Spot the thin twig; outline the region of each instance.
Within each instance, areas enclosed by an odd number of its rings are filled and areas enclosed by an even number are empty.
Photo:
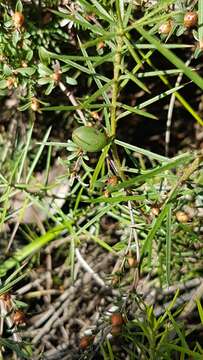
[[[104,287],[106,286],[104,282],[99,276],[100,275],[96,274],[94,270],[93,270],[82,256],[78,248],[76,248],[75,252],[76,258],[77,256],[78,261],[84,270],[86,271],[92,276],[99,286]]]
[[[46,277],[46,273],[43,273],[40,278],[38,278],[35,280],[30,282],[22,287],[18,289],[17,289],[15,293],[18,295],[22,295],[26,293],[31,289],[35,287],[37,287],[44,281]]]
[[[138,264],[140,261],[140,249],[138,237],[136,229],[136,226],[133,214],[132,204],[131,201],[128,201],[128,206],[130,215],[131,223],[131,232],[132,232],[136,247],[136,257]]]
[[[135,242],[136,250],[136,254],[137,266],[134,270],[133,277],[133,281],[132,285],[131,290],[133,290],[137,287],[139,280],[140,275],[139,272],[139,266],[138,268],[140,261],[140,248],[137,233],[135,226],[135,223],[133,213],[132,205],[131,201],[128,201],[128,206],[130,215],[131,223],[131,230],[130,228],[131,234],[132,234],[130,238],[133,236]]]
[[[8,243],[8,245],[6,249],[6,253],[7,255],[9,251],[15,237],[17,231],[20,224],[20,223],[21,222],[17,221],[11,235],[10,239]]]
[[[169,156],[169,149],[171,132],[171,128],[173,113],[175,102],[176,97],[176,93],[174,92],[171,96],[169,104],[168,112],[167,117],[166,127],[165,138],[165,156]],[[180,73],[177,78],[177,80],[175,86],[176,87],[178,87],[182,81],[183,73]],[[187,61],[185,64],[188,67],[193,58],[193,54]]]
[[[77,280],[79,281],[76,281],[75,285],[70,287],[63,295],[65,296],[63,298],[61,295],[60,299],[51,310],[52,310],[52,314],[53,314],[41,329],[40,328],[37,334],[34,338],[32,343],[35,344],[37,344],[42,337],[49,332],[54,322],[58,320],[59,317],[63,312],[70,304],[72,300],[70,295],[75,291],[75,286],[79,286],[77,285],[81,284],[81,280]],[[63,299],[65,301],[62,301],[62,297]]]
[[[47,274],[46,279],[46,289],[49,290],[51,289],[53,284],[52,273],[52,258],[51,253],[47,248],[46,254],[47,252],[46,259]],[[51,293],[47,293],[46,298],[45,298],[48,303],[52,302],[51,301]]]
[[[201,281],[201,282],[197,289],[193,292],[191,297],[189,301],[186,305],[182,313],[181,314],[181,318],[185,318],[186,317],[193,311],[196,306],[196,299],[201,299],[203,295],[203,281]]]
[[[66,95],[73,106],[78,106],[78,104],[73,94],[68,90],[64,84],[60,81],[59,84],[59,86],[62,92]],[[82,111],[80,109],[76,109],[76,111],[78,114],[81,120],[84,124],[85,125],[87,125],[87,122]]]

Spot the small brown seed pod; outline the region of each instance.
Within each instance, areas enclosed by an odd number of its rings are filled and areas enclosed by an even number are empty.
[[[113,313],[111,316],[111,322],[112,326],[121,326],[124,322],[123,317],[121,313],[117,312],[118,313]]]
[[[106,189],[103,194],[105,198],[108,198],[110,195],[109,191]]]
[[[26,61],[22,61],[21,64],[21,65],[23,68],[27,68],[28,66],[27,62]]]
[[[55,72],[51,75],[51,76],[55,83],[56,83],[60,82],[61,78],[61,72],[59,71]]]
[[[7,87],[8,89],[12,89],[15,84],[15,78],[13,77],[9,77],[9,79],[8,77],[6,81]]]
[[[107,182],[108,184],[113,186],[117,184],[118,182],[118,180],[117,176],[114,175],[112,176],[111,177],[107,179]]]
[[[173,26],[173,24],[171,20],[168,20],[168,21],[162,24],[161,25],[159,28],[159,33],[164,35],[168,35],[171,31]]]
[[[83,336],[80,340],[79,346],[82,350],[86,350],[89,346],[93,340],[93,336],[91,336],[85,335],[87,336]]]
[[[153,207],[152,206],[151,211],[154,216],[158,216],[158,215],[160,211],[161,210],[157,207]]]
[[[24,22],[24,18],[25,19],[23,14],[20,12],[15,12],[12,17],[12,18],[15,28],[19,28],[17,29],[21,28]]]
[[[21,325],[26,323],[26,318],[24,312],[21,310],[16,310],[13,316],[13,320],[16,325]]]
[[[90,113],[90,114],[94,120],[99,120],[100,118],[98,112],[94,111]]]
[[[187,28],[192,28],[196,25],[198,20],[198,16],[197,12],[193,11],[189,11],[185,14],[184,19],[184,26]]]
[[[100,42],[99,42],[97,46],[97,50],[103,49],[105,47],[105,43],[102,41]]]
[[[113,275],[111,281],[112,285],[115,286],[119,283],[120,279],[120,277],[118,275],[114,274]]]
[[[176,218],[179,222],[183,223],[187,223],[189,221],[189,217],[188,216],[185,212],[181,211],[177,211],[176,214]]]
[[[1,300],[9,307],[13,306],[12,305],[11,298],[11,294],[9,293],[5,293],[1,295],[0,296],[0,300]]]
[[[127,260],[130,268],[134,268],[137,267],[138,263],[136,258],[131,255],[129,256],[128,256]]]
[[[36,112],[40,109],[40,104],[38,100],[34,97],[31,99],[31,105],[30,106],[33,111]]]

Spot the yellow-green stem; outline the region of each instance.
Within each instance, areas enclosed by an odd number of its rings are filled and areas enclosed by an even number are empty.
[[[120,29],[117,36],[116,41],[117,39],[117,46],[115,55],[114,68],[114,73],[113,84],[112,93],[111,114],[111,136],[114,138],[116,135],[117,120],[116,116],[117,108],[117,101],[119,90],[119,80],[121,65],[121,53],[123,41],[122,34],[122,29]],[[121,165],[116,146],[117,145],[113,144],[112,148],[113,158],[119,175],[124,181],[124,175],[121,169]]]
[[[116,0],[116,8],[118,23],[117,33],[116,40],[116,49],[114,63],[114,70],[113,85],[112,90],[111,113],[111,134],[112,138],[116,138],[117,118],[117,100],[119,92],[119,80],[121,68],[121,62],[122,58],[121,56],[123,41],[123,35],[124,37],[123,29],[122,18],[120,10],[120,5],[118,0]],[[125,176],[122,170],[122,168],[120,160],[118,155],[117,148],[115,143],[113,143],[112,148],[113,159],[118,173],[121,179],[125,181]]]
[[[121,63],[121,52],[123,40],[122,37],[121,32],[119,33],[117,37],[117,47],[115,56],[114,69],[113,87],[112,91],[112,95],[111,114],[111,135],[114,137],[116,134],[116,120],[117,122],[116,115],[116,110],[117,106],[116,106],[119,89],[119,79]]]

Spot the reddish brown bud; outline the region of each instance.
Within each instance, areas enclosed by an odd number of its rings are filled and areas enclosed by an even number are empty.
[[[168,21],[162,24],[161,25],[159,28],[159,33],[164,34],[162,35],[167,35],[171,32],[173,25],[172,21],[170,20],[168,20]]]
[[[197,24],[198,18],[198,14],[194,11],[190,11],[186,13],[184,17],[184,26],[187,28],[192,28]]]
[[[15,12],[12,17],[12,18],[15,28],[19,28],[22,27],[22,26],[24,22],[24,15],[20,12]]]
[[[98,120],[99,120],[99,116],[98,112],[94,111],[90,113],[92,114],[91,115],[93,119]]]
[[[54,82],[58,83],[61,79],[61,73],[59,70],[58,72],[54,72],[51,77],[53,77],[51,78],[55,81]]]
[[[120,279],[121,278],[117,275],[115,273],[112,277],[111,282],[113,286],[115,286],[119,283]]]
[[[22,61],[21,64],[21,65],[23,68],[27,68],[28,66],[27,62],[26,61]]]
[[[115,176],[111,176],[113,177],[108,178],[107,182],[108,184],[113,186],[117,184],[118,183],[118,179],[117,176],[113,175]]]
[[[182,211],[177,211],[176,216],[177,220],[182,223],[187,223],[189,219],[188,215],[184,212]]]
[[[38,100],[34,97],[31,99],[31,109],[35,112],[39,110],[40,106],[40,104]]]
[[[6,81],[7,87],[8,89],[12,89],[15,84],[15,78],[13,77],[9,77],[9,79],[8,77]]]
[[[0,300],[1,300],[10,308],[12,305],[11,301],[11,297],[10,293],[5,293],[1,295],[0,296]]]
[[[160,211],[160,209],[156,207],[152,207],[154,208],[151,208],[151,211],[153,215],[158,216],[158,215]]]
[[[80,340],[79,347],[83,350],[87,349],[93,340],[94,337],[89,335],[89,336],[87,335],[85,336],[83,336]]]
[[[26,318],[24,312],[22,310],[19,310],[15,311],[15,312],[13,316],[13,320],[16,325],[20,325],[25,324],[26,320]]]
[[[130,256],[127,258],[128,262],[130,268],[134,268],[137,267],[138,263],[136,258],[132,256]]]
[[[123,317],[121,313],[118,312],[111,315],[111,322],[112,326],[121,326],[123,323],[124,322]]]
[[[104,193],[104,197],[108,198],[110,194],[108,190],[105,190]]]
[[[100,42],[99,42],[97,46],[97,50],[103,49],[105,47],[105,43],[102,41]]]

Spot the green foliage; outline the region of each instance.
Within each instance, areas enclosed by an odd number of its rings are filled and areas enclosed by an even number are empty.
[[[30,268],[40,260],[36,255],[61,233],[70,236],[65,262],[73,282],[75,278],[75,252],[82,244],[82,237],[92,241],[120,261],[116,272],[111,274],[112,280],[116,276],[118,281],[115,285],[122,295],[126,295],[142,275],[152,273],[162,287],[191,278],[200,274],[202,251],[194,252],[199,241],[200,221],[197,210],[202,206],[202,179],[201,170],[202,156],[200,152],[186,152],[170,158],[119,140],[117,131],[123,122],[141,117],[145,128],[149,122],[157,123],[159,114],[154,114],[154,104],[163,107],[163,101],[174,95],[176,99],[195,121],[202,125],[202,118],[183,96],[182,91],[192,84],[197,93],[203,89],[203,80],[200,73],[186,63],[186,52],[198,60],[202,50],[199,46],[194,50],[195,39],[201,43],[202,37],[202,27],[187,30],[183,21],[186,11],[198,11],[200,26],[202,19],[202,2],[172,1],[165,0],[157,2],[115,0],[110,1],[82,0],[67,2],[66,6],[55,0],[48,0],[31,3],[17,1],[13,8],[8,1],[0,5],[0,94],[3,105],[8,97],[17,99],[14,110],[18,119],[23,119],[25,130],[22,138],[16,137],[14,144],[0,137],[0,150],[2,154],[0,161],[0,224],[1,230],[12,221],[20,224],[27,209],[34,204],[38,212],[45,211],[45,220],[37,230],[30,225],[22,231],[25,237],[19,246],[14,246],[10,256],[4,256],[0,263],[0,276],[2,280],[1,294],[11,290],[23,279],[23,262],[31,258]],[[134,317],[123,326],[122,338],[124,349],[131,359],[172,359],[175,354],[182,357],[191,356],[195,359],[202,359],[203,353],[198,343],[190,347],[184,325],[178,321],[170,306],[161,317],[156,316],[153,307],[143,303],[142,318]],[[65,197],[68,203],[68,210],[63,210],[55,200],[48,202],[50,191],[64,181],[69,181]],[[102,220],[105,216],[116,222],[119,233],[112,242],[108,235],[103,237]],[[58,152],[63,154],[60,163],[64,171],[52,184],[48,184],[49,172]],[[108,338],[100,343],[100,351],[104,359],[118,359]],[[1,338],[1,345],[11,349],[23,358],[30,358],[13,340]],[[19,192],[24,196],[19,208],[12,209],[12,203]],[[127,262],[130,253],[135,256],[136,263],[133,274]],[[45,179],[36,182],[36,171],[45,167]],[[17,11],[23,14],[25,20],[17,24],[13,16]],[[160,27],[167,22],[171,27],[168,33],[161,33]],[[183,44],[182,34],[190,34],[190,44]],[[201,302],[197,299],[197,306],[201,322],[203,317]],[[51,129],[58,126],[58,134],[63,133],[63,138],[52,135]],[[184,211],[186,221],[181,221],[176,214]],[[185,75],[182,83],[174,81],[180,74]],[[126,135],[131,132],[126,126]],[[175,305],[177,295],[171,304]],[[151,86],[159,82],[160,86]],[[125,94],[132,94],[132,99]]]

